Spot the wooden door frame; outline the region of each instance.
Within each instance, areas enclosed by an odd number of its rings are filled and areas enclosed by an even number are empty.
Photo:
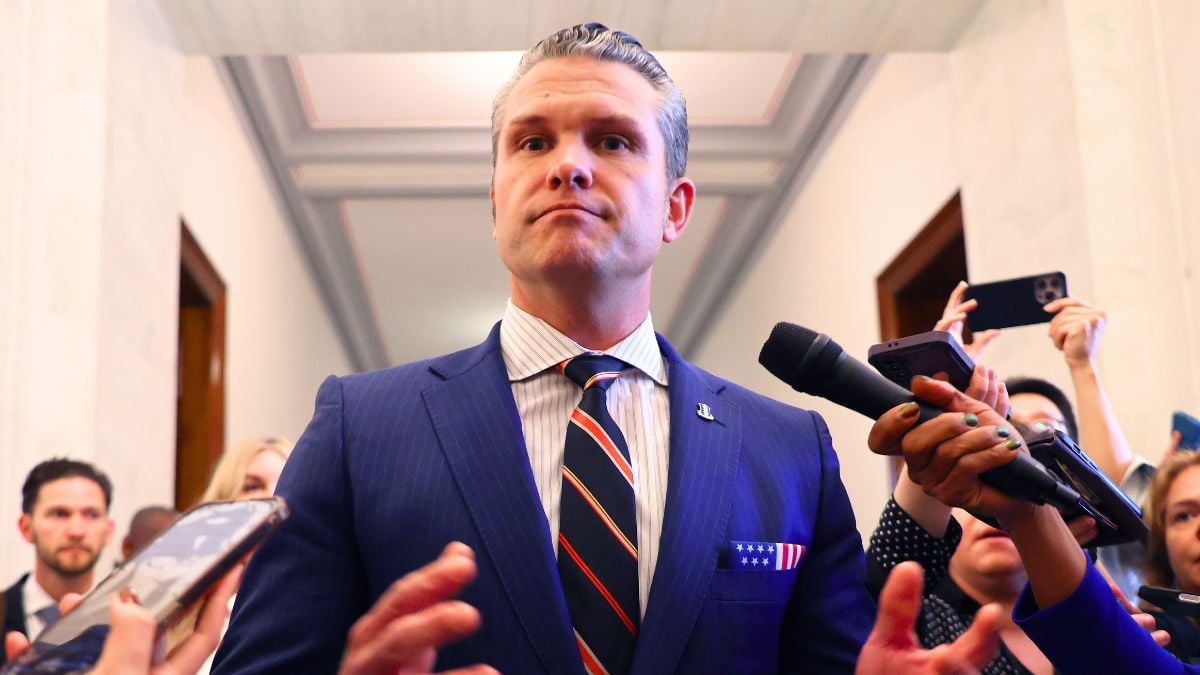
[[[180,270],[179,345],[177,394],[178,398],[175,497],[175,507],[182,511],[197,503],[224,448],[225,405],[224,386],[226,306],[227,298],[226,285],[185,223],[181,219]]]

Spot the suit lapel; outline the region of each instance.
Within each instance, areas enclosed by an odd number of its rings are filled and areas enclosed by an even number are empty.
[[[740,448],[740,409],[719,396],[721,389],[713,390],[694,368],[682,360],[669,344],[660,337],[660,345],[669,363],[670,432],[668,486],[660,550],[646,612],[639,635],[632,672],[665,673],[675,671],[712,579],[731,509],[733,484]],[[703,419],[697,412],[700,403],[709,405],[714,420]]]
[[[518,416],[499,347],[497,328],[482,346],[439,361],[433,370],[446,379],[422,391],[428,412],[464,502],[478,530],[488,556],[523,627],[546,669],[554,673],[580,672],[581,665],[562,593],[543,509],[534,484]]]

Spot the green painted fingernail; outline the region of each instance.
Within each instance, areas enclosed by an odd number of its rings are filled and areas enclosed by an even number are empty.
[[[1001,438],[1008,438],[1010,434],[1007,428],[1000,426],[996,427],[996,434]]]
[[[1049,429],[1049,426],[1042,422],[1037,422],[1033,424],[1034,430],[1039,431],[1045,431]]]
[[[919,405],[915,402],[907,402],[901,409],[900,413],[903,418],[908,418],[913,416],[919,411]]]
[[[964,422],[970,427],[976,427],[978,424],[978,417],[973,413],[968,412],[964,414]]]
[[[1005,444],[1006,447],[1011,450],[1016,450],[1020,448],[1022,443],[1019,439],[1013,438],[1008,440]]]

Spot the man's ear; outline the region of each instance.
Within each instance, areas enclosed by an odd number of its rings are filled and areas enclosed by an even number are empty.
[[[18,527],[21,534],[27,543],[33,543],[32,522],[31,514],[22,513],[18,520]]]
[[[493,226],[492,237],[495,241],[497,237],[496,228],[496,214],[495,197],[494,178],[489,188],[489,198],[491,205],[491,209],[493,220]]]
[[[694,183],[686,177],[680,177],[674,181],[668,197],[668,209],[662,239],[664,243],[670,243],[680,236],[689,223],[695,201],[696,189]]]
[[[115,520],[111,517],[107,517],[107,525],[106,532],[104,538],[103,544],[107,546],[115,532]]]

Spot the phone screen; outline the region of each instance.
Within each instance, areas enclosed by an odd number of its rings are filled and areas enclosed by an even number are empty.
[[[207,588],[264,538],[288,513],[281,498],[235,502],[220,502],[203,505],[188,512],[136,556],[115,570],[84,598],[78,606],[40,634],[30,650],[4,671],[14,673],[73,672],[89,669],[98,657],[108,630],[109,605],[113,596],[128,587],[134,592],[140,604],[152,614],[161,626],[205,592]]]

